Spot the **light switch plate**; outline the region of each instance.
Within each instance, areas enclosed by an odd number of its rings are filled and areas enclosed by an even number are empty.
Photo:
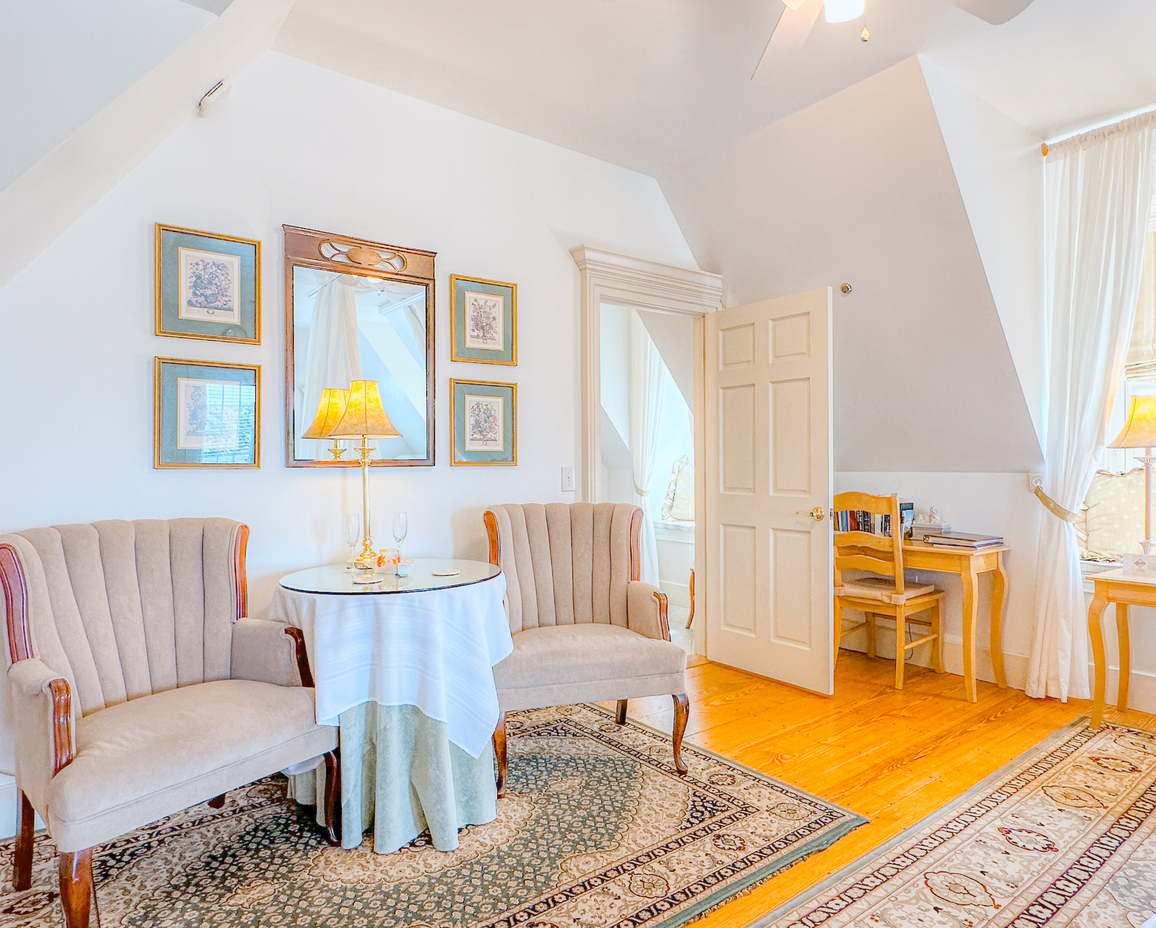
[[[575,492],[575,468],[572,466],[564,466],[561,470],[561,490],[564,492]]]

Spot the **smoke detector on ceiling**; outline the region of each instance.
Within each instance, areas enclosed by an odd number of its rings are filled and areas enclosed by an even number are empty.
[[[214,84],[200,99],[197,106],[197,112],[200,117],[209,117],[222,106],[231,92],[232,86],[228,79],[223,79]]]

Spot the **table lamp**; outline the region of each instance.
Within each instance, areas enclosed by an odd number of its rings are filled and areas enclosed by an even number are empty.
[[[1140,542],[1145,555],[1151,555],[1156,545],[1152,537],[1152,506],[1153,466],[1156,460],[1152,455],[1152,449],[1156,444],[1156,396],[1143,395],[1131,398],[1126,420],[1122,431],[1108,447],[1115,448],[1145,448],[1145,454],[1141,459],[1145,467],[1145,539]]]
[[[322,439],[331,437],[331,433],[340,421],[347,406],[350,393],[349,389],[325,388],[319,402],[315,419],[301,436],[307,439]],[[339,439],[335,437],[330,452],[336,461],[345,453]]]
[[[364,534],[361,554],[354,560],[359,569],[370,570],[376,566],[370,526],[369,481],[369,461],[372,451],[368,444],[369,439],[400,437],[400,433],[394,427],[382,407],[378,382],[369,380],[357,380],[350,383],[348,400],[340,420],[328,434],[329,438],[350,437],[361,437],[361,444],[358,449],[363,477],[363,522]]]

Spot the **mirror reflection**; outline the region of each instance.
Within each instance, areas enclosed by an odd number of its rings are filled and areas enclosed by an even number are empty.
[[[292,267],[293,331],[292,456],[295,462],[333,462],[332,440],[302,437],[316,416],[326,388],[347,388],[353,380],[373,380],[379,383],[382,407],[400,437],[372,440],[375,461],[425,463],[429,455],[427,332],[430,299],[427,285],[296,265]],[[340,463],[356,463],[355,440],[344,440]]]

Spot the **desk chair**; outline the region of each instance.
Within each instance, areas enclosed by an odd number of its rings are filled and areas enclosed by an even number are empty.
[[[896,689],[903,689],[906,652],[925,643],[933,642],[933,668],[938,673],[943,673],[941,620],[943,592],[930,585],[911,585],[904,582],[903,541],[897,495],[877,496],[851,492],[834,496],[833,515],[846,510],[872,513],[872,522],[877,531],[836,531],[834,535],[834,647],[837,660],[842,638],[850,632],[866,627],[868,657],[875,657],[876,625],[879,616],[895,621]],[[864,612],[864,621],[843,628],[843,610],[847,607]],[[906,641],[908,622],[931,632],[913,641]],[[874,516],[890,516],[891,535],[883,535],[881,521]],[[869,576],[845,580],[843,574],[846,570],[867,571]]]

